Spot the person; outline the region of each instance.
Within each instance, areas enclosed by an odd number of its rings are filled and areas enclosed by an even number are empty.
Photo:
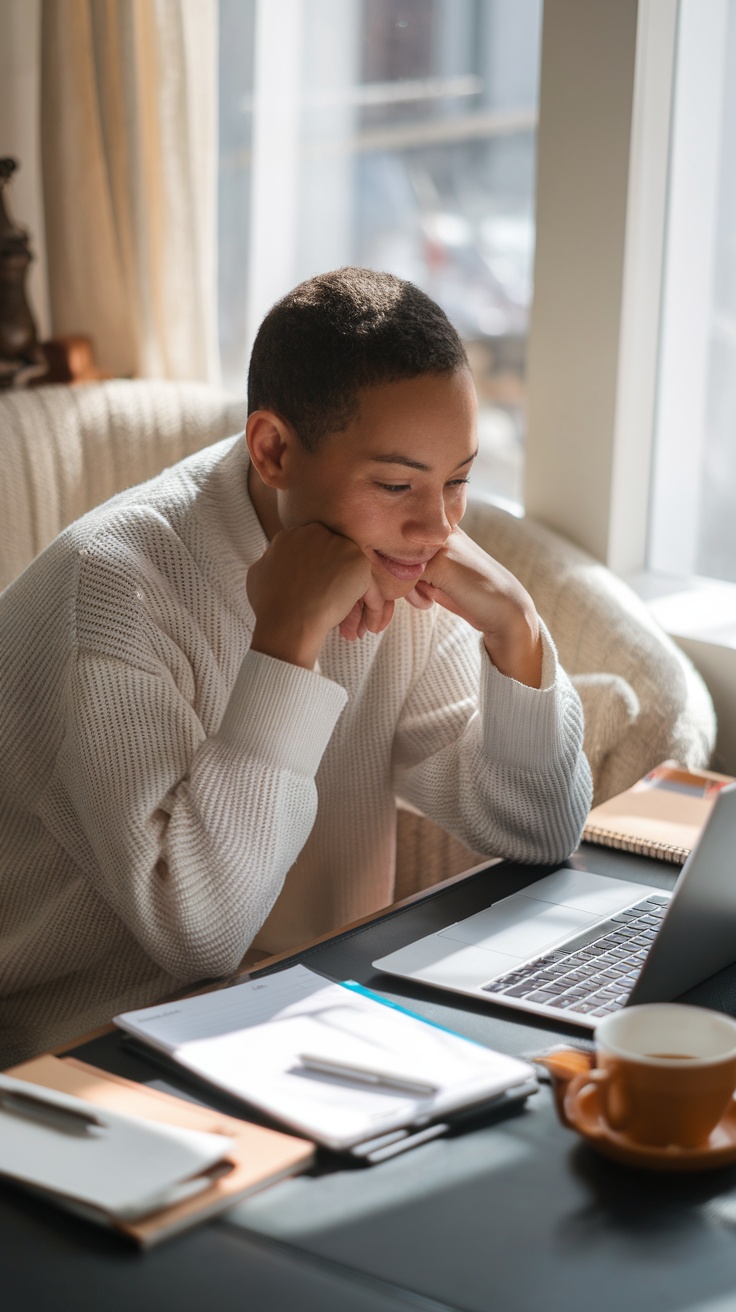
[[[0,1032],[6,1065],[204,978],[228,976],[251,947],[268,953],[288,949],[392,902],[396,794],[401,795],[478,851],[531,863],[560,861],[576,846],[590,803],[590,774],[582,751],[582,710],[530,598],[518,582],[460,529],[477,442],[475,396],[464,348],[442,310],[417,288],[388,274],[348,268],[309,279],[276,304],[265,318],[251,354],[246,433],[213,445],[86,515],[60,535],[0,597]]]

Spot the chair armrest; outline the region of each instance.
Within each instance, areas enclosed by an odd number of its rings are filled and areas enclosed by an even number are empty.
[[[690,767],[707,766],[714,748],[716,725],[712,701],[703,681],[687,657],[660,628],[632,589],[602,564],[557,533],[528,517],[516,518],[488,501],[471,501],[462,527],[491,555],[510,570],[528,590],[557,647],[561,663],[581,696],[586,718],[584,747],[592,768],[596,804],[628,787],[655,765],[672,756]]]

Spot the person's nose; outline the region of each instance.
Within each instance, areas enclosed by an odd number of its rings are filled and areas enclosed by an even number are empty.
[[[413,507],[413,512],[404,524],[404,536],[410,541],[438,549],[444,544],[452,531],[454,526],[448,515],[444,495],[436,496],[427,495]]]

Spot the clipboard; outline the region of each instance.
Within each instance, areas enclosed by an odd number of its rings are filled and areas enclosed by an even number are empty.
[[[93,1067],[73,1057],[42,1056],[4,1072],[18,1081],[73,1096],[97,1108],[165,1126],[172,1126],[220,1137],[227,1148],[222,1156],[231,1169],[215,1175],[196,1196],[184,1198],[136,1220],[109,1217],[81,1209],[86,1218],[108,1225],[142,1247],[149,1247],[227,1209],[247,1195],[310,1167],[315,1157],[315,1145],[300,1138],[258,1126],[141,1085]],[[72,1201],[40,1191],[44,1196],[71,1211],[81,1211]]]

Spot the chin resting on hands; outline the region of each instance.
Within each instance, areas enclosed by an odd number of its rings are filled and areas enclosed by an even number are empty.
[[[345,622],[370,589],[372,581],[369,561],[354,542],[318,522],[282,530],[276,534],[263,555],[248,571],[247,592],[256,620],[251,646],[253,650],[308,668],[313,668],[322,645],[329,631]],[[379,622],[372,609],[364,621],[368,627]]]
[[[457,526],[443,545],[427,564],[423,574],[406,599],[417,608],[425,609],[435,603],[457,615],[483,634],[487,652],[498,670],[521,682],[537,688],[541,685],[542,649],[538,617],[532,599],[515,576],[488,554]]]

